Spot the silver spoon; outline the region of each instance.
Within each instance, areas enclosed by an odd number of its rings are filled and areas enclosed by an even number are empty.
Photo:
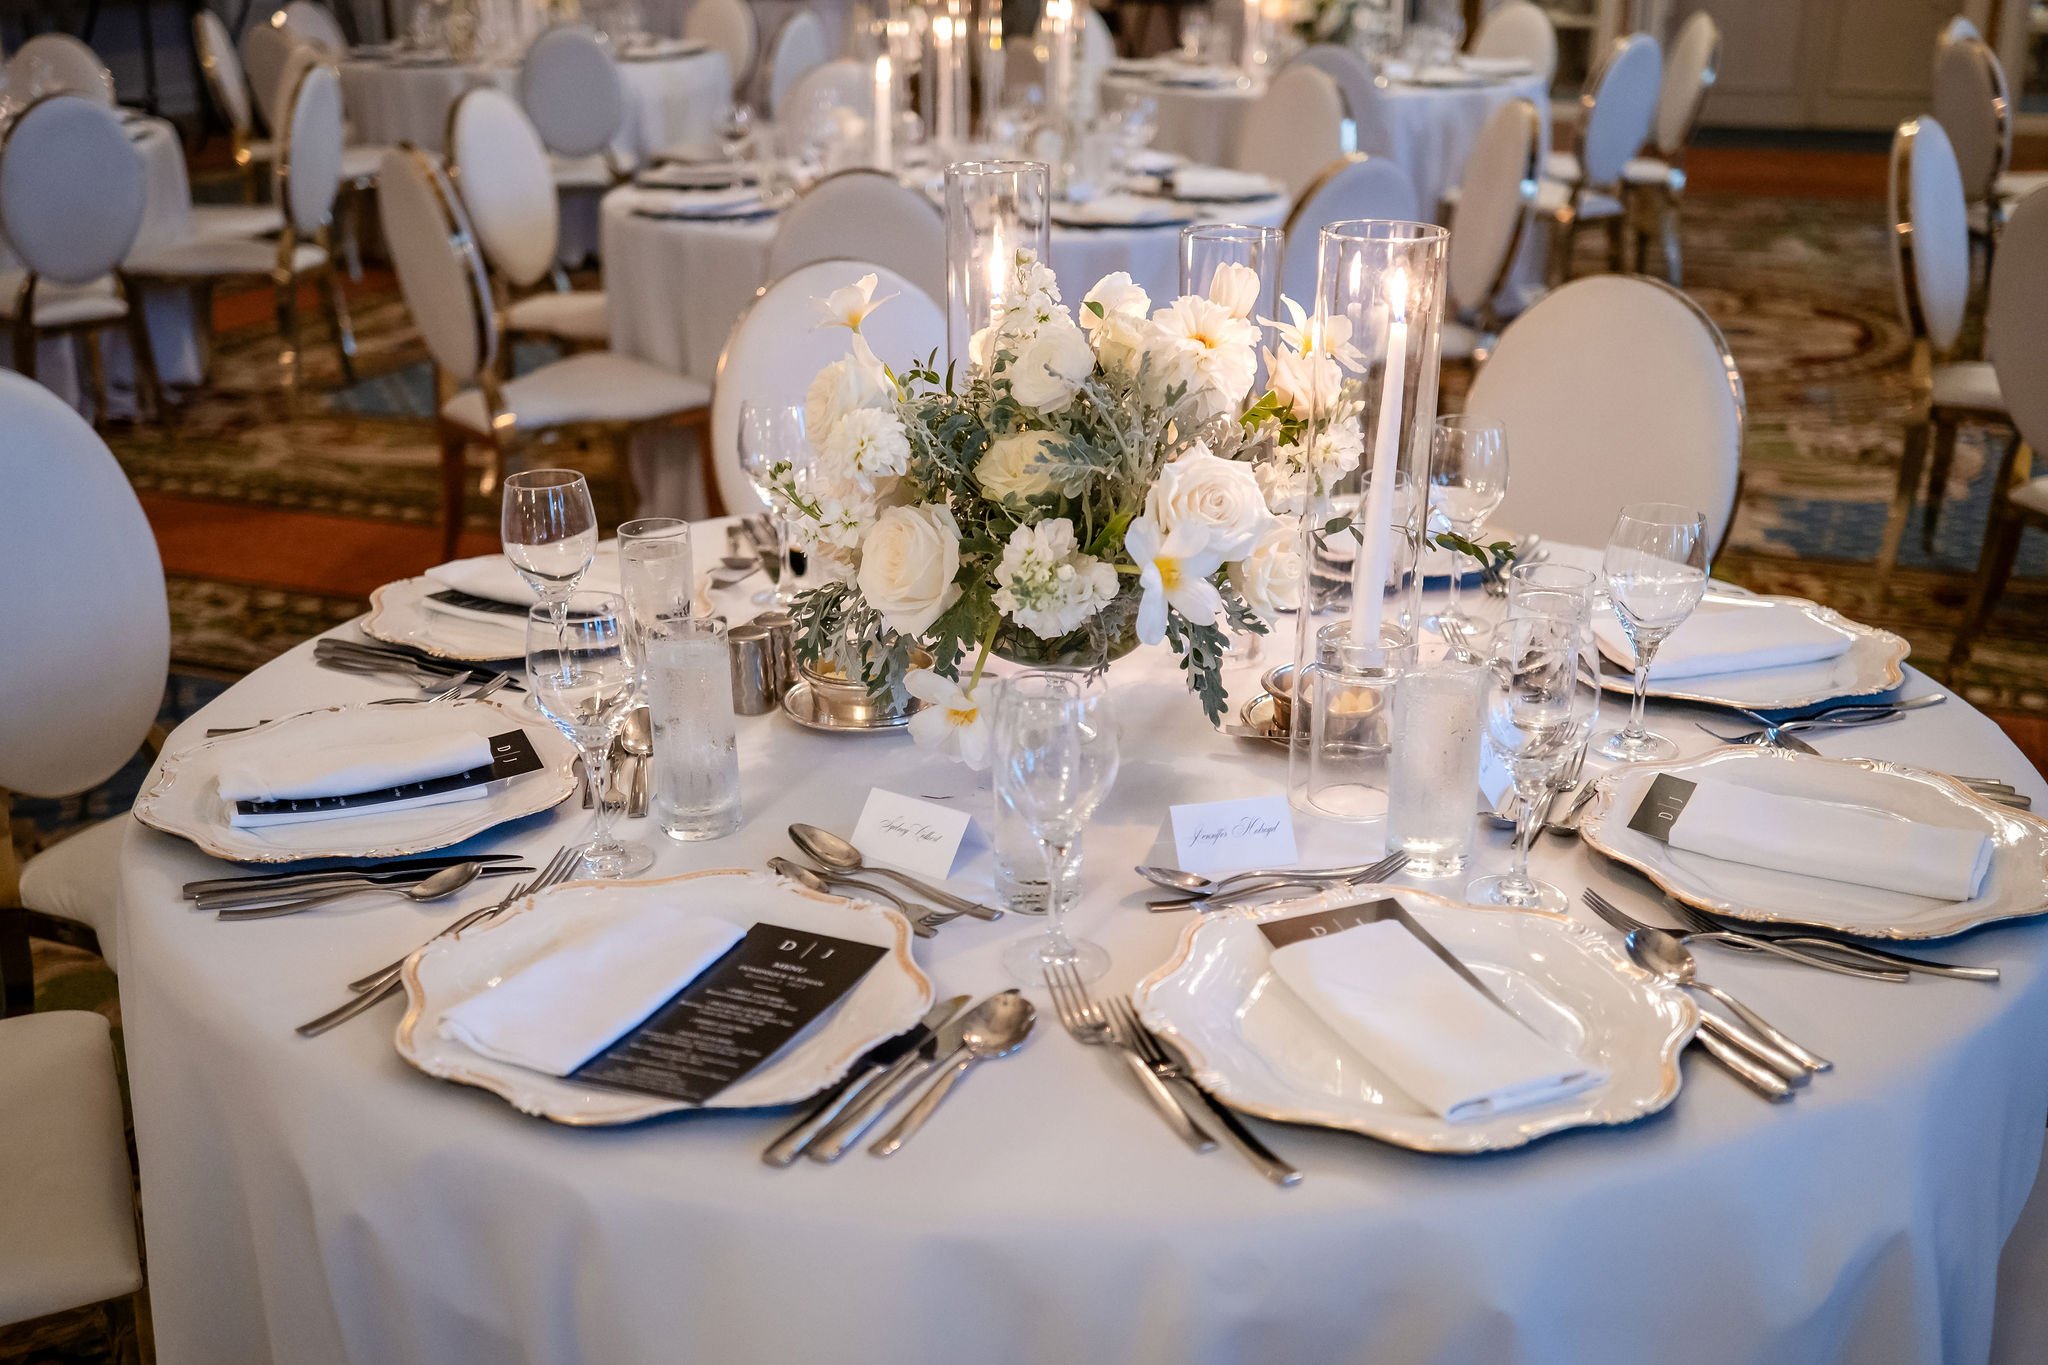
[[[857,872],[889,878],[925,898],[953,910],[984,920],[1001,918],[1002,911],[960,897],[893,869],[866,863],[860,850],[849,841],[825,829],[805,823],[792,823],[787,832],[800,849],[826,868],[841,872]]]
[[[1773,1046],[1780,1049],[1808,1070],[1817,1072],[1831,1069],[1833,1063],[1798,1044],[1762,1017],[1727,993],[1697,978],[1695,960],[1689,950],[1675,935],[1648,927],[1632,930],[1625,938],[1627,950],[1632,959],[1651,973],[1679,986],[1701,990],[1728,1008]]]
[[[905,915],[917,937],[934,938],[938,930],[929,920],[931,912],[913,905],[887,889],[857,879],[834,876],[828,881],[826,875],[778,855],[769,860],[769,869],[797,881],[808,888],[829,895],[836,894],[835,887],[856,890],[894,904]]]
[[[1243,871],[1213,880],[1200,874],[1158,865],[1138,865],[1133,868],[1140,876],[1164,888],[1194,895],[1211,895],[1249,884],[1267,882],[1277,885],[1349,880],[1372,872],[1382,864],[1383,860],[1346,867],[1285,870],[1279,869],[1263,869]]]
[[[620,746],[634,761],[626,786],[626,815],[630,818],[645,817],[648,809],[647,764],[653,753],[651,716],[647,706],[638,706],[629,711],[622,725],[619,737]]]
[[[468,886],[482,874],[483,864],[476,862],[462,862],[440,870],[418,882],[407,886],[358,886],[264,906],[222,909],[216,917],[221,920],[250,920],[287,915],[330,901],[367,892],[395,893],[419,904],[445,897]]]
[[[975,1008],[963,1023],[961,1050],[949,1061],[949,1067],[920,1097],[903,1118],[869,1150],[872,1155],[885,1158],[901,1148],[919,1130],[964,1074],[978,1062],[1011,1054],[1024,1045],[1035,1023],[1035,1007],[1020,993],[1014,990],[995,995]]]

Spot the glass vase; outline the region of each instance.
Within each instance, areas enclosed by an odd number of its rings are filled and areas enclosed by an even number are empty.
[[[960,161],[947,168],[945,179],[947,261],[948,357],[964,374],[972,362],[972,337],[1001,315],[1016,277],[1020,251],[1041,262],[1049,261],[1049,167],[1043,162],[1014,160]]]

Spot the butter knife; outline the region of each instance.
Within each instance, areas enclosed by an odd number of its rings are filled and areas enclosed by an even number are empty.
[[[432,872],[461,862],[496,863],[519,862],[522,855],[506,853],[445,855],[398,861],[343,864],[299,871],[256,874],[191,881],[180,889],[186,899],[195,899],[204,894],[261,887],[289,886],[304,882],[343,878]]]
[[[891,1065],[904,1056],[913,1054],[935,1035],[935,1031],[959,1015],[972,1000],[965,994],[938,1001],[914,1027],[876,1046],[855,1063],[849,1074],[826,1094],[825,1098],[775,1139],[763,1152],[763,1161],[771,1166],[788,1167],[843,1112],[876,1084]]]
[[[822,1163],[834,1162],[853,1146],[944,1057],[950,1058],[962,1049],[966,1017],[972,1010],[963,1009],[914,1050],[908,1052],[866,1087],[861,1097],[812,1141],[803,1153]]]

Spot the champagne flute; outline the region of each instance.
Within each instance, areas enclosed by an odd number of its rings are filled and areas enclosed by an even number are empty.
[[[1678,746],[1667,737],[1647,731],[1644,724],[1646,692],[1653,659],[1658,646],[1688,618],[1704,594],[1708,575],[1705,518],[1693,508],[1667,503],[1642,503],[1624,506],[1611,533],[1602,561],[1612,606],[1630,642],[1636,664],[1631,712],[1626,727],[1602,734],[1598,752],[1627,763],[1666,761],[1678,756]]]
[[[607,790],[610,752],[621,725],[638,695],[639,673],[626,645],[626,604],[620,596],[606,593],[578,592],[559,605],[564,619],[557,620],[555,604],[540,604],[529,610],[527,628],[527,684],[541,712],[580,749],[594,799],[592,836],[581,853],[588,873],[599,878],[627,878],[652,866],[653,854],[645,845],[621,842],[611,831],[609,809],[601,795]]]
[[[1510,773],[1521,807],[1510,872],[1474,880],[1466,894],[1475,903],[1563,911],[1569,902],[1560,888],[1531,878],[1528,869],[1529,850],[1540,823],[1537,815],[1549,799],[1552,784],[1583,746],[1598,704],[1579,682],[1589,628],[1568,617],[1539,615],[1505,621],[1497,635],[1484,701],[1485,742]]]
[[[1504,426],[1497,420],[1461,414],[1439,417],[1434,426],[1430,475],[1432,507],[1454,533],[1468,541],[1476,541],[1485,520],[1500,504],[1508,487],[1508,455]],[[1447,604],[1427,622],[1456,646],[1456,653],[1466,654],[1473,643],[1483,641],[1490,626],[1461,609],[1461,599],[1466,557],[1453,553]]]
[[[565,620],[565,604],[592,563],[598,542],[597,518],[583,474],[567,469],[541,469],[515,473],[505,480],[501,516],[501,534],[505,555],[538,596],[558,626]]]
[[[742,466],[760,499],[769,506],[776,539],[774,583],[752,599],[761,605],[771,602],[787,605],[796,595],[792,565],[789,520],[794,512],[784,491],[787,485],[800,485],[809,465],[802,406],[770,404],[747,400],[741,403],[739,445]]]
[[[1027,671],[1006,681],[997,695],[995,723],[995,780],[999,794],[1020,815],[1044,850],[1048,868],[1046,933],[1014,944],[1004,953],[1004,964],[1020,983],[1041,982],[1048,964],[1070,965],[1084,981],[1099,978],[1108,969],[1109,955],[1097,943],[1071,938],[1064,928],[1070,859],[1091,814],[1113,785],[1119,764],[1118,739],[1105,688],[1099,678],[1071,668]]]

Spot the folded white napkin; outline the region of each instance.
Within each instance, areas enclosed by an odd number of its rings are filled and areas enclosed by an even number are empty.
[[[1159,84],[1171,86],[1186,86],[1217,87],[1236,84],[1240,74],[1236,68],[1212,66],[1194,66],[1171,64],[1156,74],[1154,79]]]
[[[637,189],[634,193],[633,205],[641,211],[665,214],[710,217],[734,216],[763,208],[758,188],[749,185],[717,189],[690,190]]]
[[[1064,202],[1054,208],[1055,222],[1095,226],[1141,225],[1170,220],[1185,220],[1186,213],[1167,201],[1114,192],[1082,203]]]
[[[321,725],[295,725],[250,735],[225,748],[217,774],[218,793],[227,801],[291,800],[359,794],[446,776],[489,765],[493,761],[488,738],[426,708],[388,707],[344,713]]]
[[[1174,194],[1179,198],[1191,200],[1231,200],[1279,194],[1281,189],[1277,182],[1262,174],[1221,167],[1188,165],[1177,168],[1172,172],[1170,183]]]
[[[1545,1041],[1480,994],[1396,921],[1385,920],[1282,946],[1270,955],[1274,971],[1336,1034],[1410,1096],[1451,1123],[1470,1122],[1563,1099],[1604,1083],[1606,1072]]]
[[[1847,652],[1855,639],[1850,632],[1821,620],[1800,609],[1759,599],[1749,602],[1706,600],[1658,646],[1650,672],[1651,680],[1659,682],[1776,668],[1828,660]],[[1595,636],[1603,656],[1625,668],[1634,668],[1634,656],[1625,633],[1613,613],[1603,613],[1595,619]]]
[[[575,921],[537,945],[535,955],[502,975],[496,985],[448,1009],[439,1026],[440,1033],[490,1058],[555,1076],[567,1075],[644,1020],[744,936],[742,927],[716,916],[687,914],[668,904],[646,904],[608,917]]]
[[[494,601],[530,606],[540,599],[504,554],[498,553],[458,560],[428,568],[424,575],[443,587]],[[613,593],[621,592],[617,540],[607,540],[598,544],[591,565],[577,585],[580,590]]]
[[[1465,54],[1457,58],[1457,65],[1463,69],[1474,74],[1492,77],[1509,77],[1533,72],[1534,66],[1528,59],[1519,57],[1488,57]]]
[[[635,179],[635,183],[643,188],[683,190],[688,191],[725,190],[758,185],[759,171],[751,165],[739,164],[696,165],[672,163],[642,171]]]
[[[1733,862],[1948,901],[1974,898],[1992,859],[1992,841],[1986,832],[1925,824],[1824,801],[1766,792],[1726,780],[1701,780],[1668,832],[1671,847]]]

